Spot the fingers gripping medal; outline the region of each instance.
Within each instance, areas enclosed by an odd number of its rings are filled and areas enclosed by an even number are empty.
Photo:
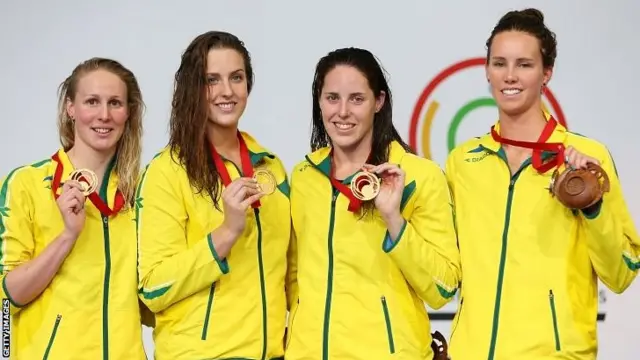
[[[607,173],[599,166],[589,162],[586,169],[574,169],[568,168],[561,172],[556,169],[552,175],[550,187],[552,194],[556,196],[561,203],[567,207],[573,209],[584,209],[591,206],[599,201],[605,193],[610,190],[610,182]]]
[[[275,191],[276,187],[276,181],[275,177],[269,170],[263,169],[257,169],[254,173],[253,178],[256,180],[261,191],[267,195],[271,194]]]
[[[71,172],[70,179],[78,182],[81,186],[83,190],[83,194],[85,197],[96,191],[98,183],[98,179],[96,174],[92,171],[88,169],[78,169]]]
[[[381,182],[379,177],[372,173],[367,171],[362,171],[355,175],[350,184],[351,190],[354,196],[360,200],[364,201],[368,201],[373,199],[379,194]]]

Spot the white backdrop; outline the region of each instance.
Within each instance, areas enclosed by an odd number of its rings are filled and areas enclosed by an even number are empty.
[[[81,60],[95,56],[113,57],[137,73],[148,108],[145,119],[144,162],[165,144],[173,76],[183,50],[196,35],[214,28],[233,32],[245,41],[254,59],[256,82],[241,128],[255,134],[263,144],[280,155],[289,170],[307,153],[311,108],[311,84],[316,60],[334,48],[348,46],[366,47],[377,55],[389,73],[395,102],[394,117],[397,128],[409,141],[411,117],[416,117],[416,146],[424,156],[427,150],[441,165],[445,159],[452,120],[466,104],[479,105],[460,122],[455,142],[486,132],[496,117],[495,107],[481,106],[489,94],[481,67],[475,66],[451,74],[428,95],[423,105],[418,102],[420,95],[434,77],[453,64],[485,55],[484,43],[501,14],[511,9],[533,6],[543,9],[549,26],[557,33],[559,44],[556,70],[550,86],[570,129],[605,142],[615,158],[629,206],[638,226],[640,217],[640,171],[638,165],[640,123],[635,117],[640,71],[637,65],[640,3],[635,0],[597,1],[593,0],[537,1],[508,0],[439,2],[362,0],[358,1],[327,0],[319,2],[289,0],[217,1],[136,1],[116,0],[98,3],[76,0],[57,1],[7,0],[0,4],[0,107],[3,111],[0,139],[5,154],[0,160],[1,175],[17,166],[50,156],[59,146],[55,123],[57,86]],[[635,359],[640,348],[637,341],[640,330],[640,280],[620,297],[603,290],[601,308],[606,320],[599,322],[600,359]],[[450,321],[434,321],[433,327],[448,336]],[[154,351],[150,331],[144,333],[149,356]],[[440,106],[434,116],[427,116],[427,107],[436,101]],[[456,310],[454,302],[437,313],[444,317]],[[548,99],[550,110],[559,115]]]

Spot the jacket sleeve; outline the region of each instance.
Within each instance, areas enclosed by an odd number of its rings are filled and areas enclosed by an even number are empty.
[[[187,214],[177,185],[173,179],[179,178],[175,173],[176,169],[165,168],[163,163],[154,163],[155,159],[147,168],[141,177],[136,198],[136,216],[139,253],[139,296],[142,301],[152,312],[157,313],[182,300],[210,286],[221,276],[229,272],[229,267],[226,259],[221,261],[214,248],[210,233],[206,235],[198,242],[191,246],[187,245],[186,230]]]
[[[606,151],[607,155],[601,165],[610,180],[610,192],[605,194],[600,202],[590,209],[582,211],[584,235],[593,267],[600,280],[612,291],[616,293],[621,293],[626,290],[636,277],[640,266],[640,239],[624,199],[622,189],[612,157]]]
[[[392,239],[387,231],[382,249],[392,257],[401,270],[408,282],[420,297],[433,309],[439,309],[447,303],[452,300],[457,291],[461,276],[460,263],[460,257],[457,246],[457,241],[452,210],[453,206],[451,196],[444,173],[433,164],[433,169],[424,169],[431,174],[424,182],[424,187],[415,189],[415,207],[409,218],[405,218],[405,223],[396,240]]]
[[[5,281],[5,277],[10,271],[33,258],[35,245],[32,229],[31,217],[33,208],[31,198],[23,179],[19,175],[20,168],[12,172],[0,182],[0,265],[2,286],[0,292],[3,302],[3,307],[5,302],[9,303],[10,314],[16,314],[25,306],[15,302],[8,291]]]

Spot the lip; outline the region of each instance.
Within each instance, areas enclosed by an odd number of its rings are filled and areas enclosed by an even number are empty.
[[[228,113],[233,112],[237,103],[238,102],[232,101],[225,101],[227,102],[222,102],[214,103],[214,104],[220,111]]]
[[[349,132],[356,128],[356,124],[347,122],[340,122],[334,121],[332,123],[335,129],[340,132]]]
[[[98,136],[101,137],[107,137],[111,135],[113,133],[114,129],[110,127],[91,127],[92,132]],[[100,132],[95,130],[98,129],[104,129],[109,131],[104,132]]]

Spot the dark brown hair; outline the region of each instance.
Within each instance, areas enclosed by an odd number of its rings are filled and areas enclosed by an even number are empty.
[[[543,68],[548,69],[554,66],[557,55],[557,46],[556,35],[544,24],[544,15],[540,10],[532,8],[528,8],[523,10],[510,11],[503,15],[494,28],[489,38],[486,42],[487,52],[487,62],[490,60],[491,45],[495,36],[501,32],[510,31],[519,31],[527,33],[537,38],[539,42],[540,51],[543,62]]]
[[[178,161],[185,169],[190,182],[197,192],[206,192],[212,199],[216,208],[220,210],[218,202],[221,191],[219,187],[219,175],[212,161],[206,134],[206,127],[209,116],[207,104],[207,84],[206,80],[207,58],[208,52],[212,49],[231,49],[236,51],[243,57],[245,69],[248,92],[252,89],[254,77],[250,55],[243,42],[233,34],[219,31],[210,31],[197,36],[189,45],[182,56],[180,65],[175,75],[175,83],[170,120],[170,137],[169,144],[172,154],[176,156]]]
[[[335,50],[320,59],[316,67],[312,88],[312,133],[310,141],[311,151],[330,145],[331,140],[324,126],[319,102],[326,75],[337,66],[344,65],[353,67],[362,73],[376,98],[383,92],[385,93],[385,100],[380,110],[374,115],[373,124],[372,145],[369,162],[372,166],[388,162],[390,146],[393,141],[398,142],[407,152],[415,153],[408,144],[406,144],[394,126],[392,119],[392,94],[383,67],[373,54],[368,50],[350,47]],[[363,203],[363,209],[365,213],[373,209],[373,202]]]

